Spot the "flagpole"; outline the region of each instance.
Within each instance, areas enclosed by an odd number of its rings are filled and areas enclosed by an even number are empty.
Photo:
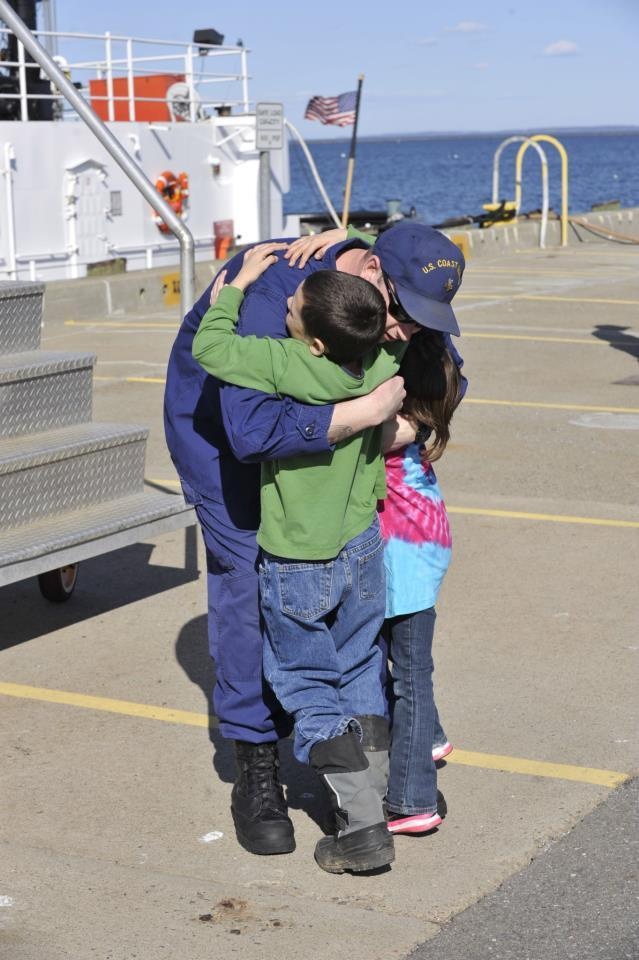
[[[353,128],[347,171],[342,218],[342,227],[348,227],[348,221],[352,183],[355,159],[357,131],[362,87],[364,78],[364,74],[360,74],[358,78],[358,84],[355,111],[355,118]]]

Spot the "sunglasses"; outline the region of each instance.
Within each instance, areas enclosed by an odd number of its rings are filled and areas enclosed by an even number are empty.
[[[418,325],[416,321],[405,311],[398,299],[390,278],[383,270],[381,275],[389,297],[389,304],[388,311],[393,318],[399,323],[404,324]]]

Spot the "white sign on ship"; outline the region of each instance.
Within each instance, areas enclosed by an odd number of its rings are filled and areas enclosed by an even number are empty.
[[[279,150],[283,148],[283,103],[260,102],[256,104],[256,147],[258,151],[273,150]]]

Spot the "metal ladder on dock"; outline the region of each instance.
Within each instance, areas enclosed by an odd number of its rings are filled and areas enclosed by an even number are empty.
[[[0,586],[39,574],[42,593],[51,600],[64,600],[73,591],[77,562],[159,534],[194,524],[193,511],[179,495],[143,489],[147,432],[147,427],[92,422],[93,353],[50,352],[40,349],[41,324],[44,284],[0,281]]]

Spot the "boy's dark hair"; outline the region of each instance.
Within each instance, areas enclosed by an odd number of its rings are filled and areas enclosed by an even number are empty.
[[[305,279],[303,286],[303,302],[301,317],[306,333],[321,340],[326,347],[326,355],[339,364],[349,363],[362,357],[382,339],[386,322],[386,305],[380,292],[369,282],[359,277],[333,270],[318,270]]]
[[[454,412],[461,399],[461,375],[441,333],[423,327],[410,341],[398,373],[403,377],[407,395],[401,412],[420,427],[430,428],[431,440],[424,453],[424,458],[430,461],[437,460],[443,453],[450,436],[449,426]]]

